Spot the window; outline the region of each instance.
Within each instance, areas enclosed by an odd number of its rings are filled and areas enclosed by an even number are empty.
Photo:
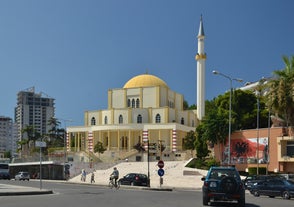
[[[123,122],[123,116],[121,115],[119,115],[119,124],[122,124]]]
[[[155,123],[160,123],[161,122],[161,118],[160,114],[157,114],[155,118]]]
[[[104,118],[104,124],[108,124],[108,119],[106,115]]]
[[[93,116],[91,119],[91,125],[96,125],[96,120]]]
[[[294,141],[287,141],[286,151],[286,155],[292,157],[294,157]]]
[[[181,120],[181,124],[184,125],[184,118],[182,116]]]
[[[137,117],[137,123],[142,123],[142,116],[139,114]]]
[[[132,108],[135,108],[135,101],[136,100],[132,99]]]
[[[127,106],[130,107],[131,106],[131,102],[129,98],[128,101]]]
[[[192,120],[192,127],[196,126],[195,125],[194,120]]]
[[[136,100],[136,108],[139,108],[140,106],[140,101],[138,97]]]

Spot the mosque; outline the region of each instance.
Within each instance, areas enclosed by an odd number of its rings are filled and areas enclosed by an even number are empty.
[[[195,57],[197,64],[197,110],[186,110],[183,108],[184,96],[170,89],[166,82],[154,75],[148,74],[137,75],[126,82],[122,88],[108,90],[108,108],[104,110],[86,111],[84,114],[84,126],[72,126],[67,128],[67,154],[82,152],[89,155],[94,154],[94,147],[97,142],[101,142],[106,151],[98,156],[102,158],[111,157],[115,159],[131,159],[135,157],[138,159],[138,151],[133,147],[140,145],[145,151],[148,150],[155,160],[164,156],[166,160],[187,159],[187,154],[183,146],[183,140],[189,131],[194,131],[199,122],[203,117],[205,113],[205,68],[206,54],[204,51],[204,33],[202,17],[201,16],[198,37],[198,51]]]

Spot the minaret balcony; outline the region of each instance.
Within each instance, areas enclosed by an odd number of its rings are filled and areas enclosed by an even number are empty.
[[[206,52],[205,54],[201,54],[197,53],[197,55],[195,57],[196,60],[206,59]]]

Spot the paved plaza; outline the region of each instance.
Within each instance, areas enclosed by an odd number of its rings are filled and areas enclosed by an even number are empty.
[[[149,162],[150,182],[150,187],[155,188],[160,188],[158,187],[167,188],[173,188],[200,189],[202,185],[201,177],[206,176],[207,171],[185,167],[187,161],[165,161],[164,164],[163,186],[160,186],[160,177],[157,172],[159,168],[157,165],[157,162]],[[139,173],[148,174],[148,162],[128,162],[126,161],[110,167],[107,169],[91,169],[91,172],[87,172],[86,182],[81,181],[81,176],[80,174],[73,178],[69,180],[69,182],[80,183],[90,183],[91,174],[94,170],[95,178],[95,185],[107,185],[109,181],[109,177],[113,170],[113,167],[117,167],[120,173],[120,177],[122,177],[128,173]]]

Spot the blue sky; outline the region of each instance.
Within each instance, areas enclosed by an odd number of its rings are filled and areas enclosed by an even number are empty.
[[[199,26],[200,15],[203,14],[204,29],[206,37],[205,42],[205,50],[207,54],[206,69],[206,99],[210,100],[228,90],[229,81],[223,77],[212,74],[212,70],[217,70],[235,78],[241,78],[245,81],[256,81],[263,77],[270,77],[273,71],[284,68],[283,55],[289,56],[294,55],[294,1],[290,0],[277,1],[259,0],[236,1],[232,0],[201,0],[78,0],[16,0],[12,1],[0,1],[0,68],[1,72],[0,91],[0,115],[14,118],[14,109],[18,92],[34,86],[36,92],[42,92],[56,99],[56,117],[62,119],[70,119],[75,121],[69,125],[83,125],[84,111],[89,110],[107,109],[107,90],[113,88],[121,88],[132,77],[148,72],[164,80],[169,86],[173,90],[184,95],[185,100],[191,105],[196,103],[196,65],[195,56],[197,52],[197,37]],[[234,87],[241,87],[240,83],[234,83]]]

